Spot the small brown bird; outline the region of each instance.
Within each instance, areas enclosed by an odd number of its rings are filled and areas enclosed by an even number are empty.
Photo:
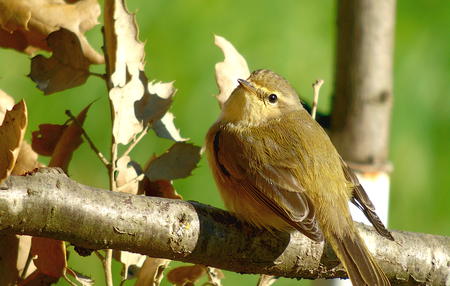
[[[361,209],[380,234],[393,241],[393,238],[374,211],[374,207],[364,190],[353,173],[341,158],[326,133],[302,106],[295,91],[284,78],[269,70],[256,70],[247,80],[239,79],[239,85],[233,92],[225,104],[218,120],[210,129],[206,138],[207,155],[217,186],[228,209],[239,217],[259,227],[287,231],[297,230],[316,242],[327,239],[346,269],[353,285],[390,285],[389,280],[372,257],[356,229],[349,211],[348,203],[349,199]]]

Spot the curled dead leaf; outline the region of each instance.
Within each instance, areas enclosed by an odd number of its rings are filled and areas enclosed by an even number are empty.
[[[20,275],[23,275],[23,277],[26,277],[36,270],[36,268],[34,264],[30,264],[26,270],[26,273],[23,273],[25,269],[30,251],[31,247],[31,242],[32,238],[31,236],[23,235],[17,235],[19,242],[18,247],[17,260],[12,262],[16,263]]]
[[[59,280],[59,276],[58,278],[49,276],[44,273],[41,272],[37,269],[29,275],[25,280],[22,281],[17,285],[22,286],[35,286],[40,285],[38,286],[45,285],[51,285]]]
[[[192,265],[190,266],[181,266],[173,269],[168,272],[167,277],[168,281],[178,286],[183,286],[188,284],[186,283],[192,283],[192,285],[203,276],[206,272],[206,270],[204,266],[200,265]]]
[[[70,31],[65,29],[61,29],[50,34],[47,39],[48,45],[53,51],[53,55],[49,58],[39,55],[32,58],[31,65],[31,69],[29,77],[36,83],[38,88],[43,91],[46,95],[81,85],[85,83],[90,74],[89,69],[90,62],[84,56],[80,42],[76,35]]]
[[[270,286],[276,282],[278,278],[274,276],[269,275],[261,274],[259,279],[258,282],[257,286]]]
[[[13,106],[12,110],[6,112],[3,122],[0,127],[0,182],[7,178],[11,173],[15,165],[20,150],[20,146],[22,142],[27,125],[27,110],[25,102],[23,100]]]
[[[77,272],[74,270],[68,267],[66,269],[68,274],[75,278],[75,280],[81,284],[83,286],[91,286],[95,285],[94,280],[89,277]]]
[[[146,260],[146,256],[141,254],[129,252],[125,251],[113,250],[113,258],[120,262],[123,266],[122,271],[125,273],[121,275],[127,280],[133,279],[137,276],[139,271],[143,265],[145,260]]]
[[[145,194],[145,195],[150,196],[167,198],[174,199],[183,199],[181,195],[177,193],[174,187],[173,186],[171,181],[167,180],[161,180],[151,181],[146,177],[142,180],[141,184],[141,188]]]
[[[98,24],[97,20],[101,12],[100,7],[97,0],[62,1],[46,0],[21,1],[17,0],[0,0],[0,46],[15,49],[19,51],[31,54],[39,49],[49,50],[53,49],[47,45],[46,38],[50,33],[62,28],[67,29],[75,33],[81,44],[84,55],[90,63],[100,64],[104,62],[103,56],[94,50],[89,44],[84,34],[88,30]]]
[[[183,199],[181,195],[177,193],[172,183],[172,181],[168,180],[161,180],[151,181],[146,175],[139,185],[139,193],[144,194],[148,196],[160,197],[174,199]],[[148,162],[145,167],[144,172],[148,172],[147,171],[153,160],[157,158],[154,154],[153,156]]]
[[[143,126],[142,122],[136,118],[134,107],[135,102],[141,98],[144,92],[144,88],[142,82],[137,78],[133,78],[122,87],[117,86],[112,88],[109,93],[110,99],[113,105],[114,118],[113,123],[113,135],[117,143],[125,145],[131,142],[135,135],[143,130]]]
[[[215,41],[215,45],[219,47],[222,51],[225,57],[224,61],[220,62],[215,65],[216,81],[219,88],[220,92],[216,97],[221,108],[223,105],[231,94],[232,91],[236,88],[238,84],[237,79],[246,79],[250,74],[249,68],[245,59],[236,49],[229,41],[222,37],[217,35],[214,37]]]
[[[43,167],[44,165],[38,162],[38,154],[35,152],[33,150],[29,143],[28,144],[25,140],[23,141],[22,141],[18,156],[14,167],[11,174],[14,175],[21,175],[31,171],[37,168]]]
[[[39,124],[39,130],[32,132],[32,147],[34,151],[41,155],[46,156],[51,156],[53,153],[56,146],[64,131],[67,127],[67,125],[49,124]]]
[[[207,265],[206,269],[206,273],[208,277],[208,281],[211,286],[220,286],[222,285],[221,280],[225,277],[224,273],[220,269],[212,267],[208,267]]]
[[[135,286],[146,286],[150,285],[152,286],[156,286],[160,285],[160,283],[163,277],[163,272],[167,267],[172,260],[157,258],[147,257],[143,265],[138,274],[138,277]]]
[[[180,133],[178,129],[175,127],[174,120],[174,115],[170,112],[166,112],[166,113],[161,119],[157,120],[153,123],[152,127],[158,137],[159,137],[172,140],[178,142],[180,142],[188,140],[187,138],[182,138]]]
[[[159,82],[155,83],[151,82],[147,84],[147,88],[143,96],[140,100],[135,103],[136,117],[145,124],[154,122],[162,118],[169,109],[171,105],[173,97],[176,91],[173,85],[173,82],[165,83]]]
[[[189,176],[197,164],[200,159],[200,150],[201,148],[190,143],[182,142],[176,142],[168,151],[150,162],[145,173],[148,178],[152,181],[163,180],[172,180]]]
[[[184,140],[180,135],[173,122],[173,115],[168,111],[171,105],[173,97],[176,91],[172,83],[157,83],[149,82],[144,72],[144,44],[138,40],[138,29],[135,22],[135,14],[129,13],[121,0],[116,0],[105,6],[105,44],[108,62],[108,75],[111,83],[109,95],[113,108],[113,135],[117,143],[126,145],[149,124],[155,131],[158,136],[178,141]]]
[[[122,192],[133,194],[137,194],[139,187],[139,181],[135,180],[142,172],[141,168],[137,162],[131,160],[129,156],[125,156],[120,158],[117,162],[117,172],[118,172],[116,181],[118,189]],[[124,186],[124,188],[120,188]]]
[[[107,74],[109,77],[111,86],[109,93],[109,97],[112,103],[113,113],[113,135],[116,142],[125,145],[129,143],[135,135],[143,130],[143,122],[136,117],[135,108],[135,102],[139,101],[144,95],[146,82],[142,81],[142,76],[144,68],[144,44],[138,38],[138,29],[136,23],[134,14],[129,13],[124,5],[124,1],[118,0],[114,0],[105,6],[105,25],[104,29],[105,41],[105,51],[107,55]]]
[[[11,110],[14,105],[14,99],[5,92],[2,90],[0,90],[0,123],[3,122],[4,116],[7,110]]]
[[[49,276],[57,278],[61,277],[65,271],[67,265],[66,258],[66,250],[64,242],[62,241],[47,238],[37,237],[32,238],[31,252],[32,256],[38,256],[33,261],[38,270],[43,273]]]

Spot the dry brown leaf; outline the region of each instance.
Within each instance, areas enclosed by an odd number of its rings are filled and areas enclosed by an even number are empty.
[[[11,174],[14,175],[21,175],[27,172],[33,171],[35,168],[39,168],[44,166],[44,165],[38,162],[38,154],[32,150],[32,148],[29,143],[28,143],[24,140],[22,142],[16,162]]]
[[[160,119],[154,122],[152,126],[157,136],[168,139],[178,142],[180,142],[188,140],[188,138],[182,138],[178,129],[175,127],[174,122],[174,115],[170,112],[166,112],[166,114]]]
[[[190,143],[182,142],[176,142],[167,152],[151,161],[145,173],[148,178],[152,181],[163,180],[172,180],[189,176],[197,164],[200,159],[200,147],[194,145]]]
[[[84,34],[88,30],[98,24],[97,18],[101,14],[100,6],[96,0],[91,0],[69,1],[71,2],[60,0],[0,0],[0,46],[15,49],[30,54],[34,52],[38,49],[51,50],[45,40],[49,34],[61,28],[65,28],[75,33],[81,43],[84,55],[90,62],[98,64],[103,63],[103,56],[94,50],[89,44]]]
[[[22,100],[14,106],[12,110],[6,112],[2,125],[0,127],[0,182],[7,178],[11,173],[13,169],[19,153],[20,147],[27,125],[27,110],[25,102]]]
[[[212,267],[206,267],[206,273],[208,277],[208,281],[209,285],[216,286],[221,286],[221,280],[225,277],[224,273],[220,269]]]
[[[158,258],[147,257],[143,265],[138,274],[138,277],[135,286],[156,286],[160,285],[160,283],[163,277],[163,272],[167,267],[171,260]]]
[[[65,29],[61,29],[50,34],[47,39],[48,45],[53,51],[53,55],[49,58],[39,55],[32,58],[31,65],[31,70],[29,76],[46,95],[81,85],[85,83],[90,74],[89,69],[90,62],[84,57],[80,42],[74,33]]]
[[[141,99],[135,104],[136,113],[136,117],[140,120],[145,124],[150,123],[150,124],[162,118],[169,109],[171,105],[173,97],[176,91],[173,85],[173,82],[166,83],[158,82],[157,83],[150,82],[147,86],[145,93]]]
[[[225,102],[231,94],[232,91],[236,88],[238,84],[237,79],[246,79],[250,74],[249,68],[245,59],[235,48],[229,41],[222,37],[215,35],[215,45],[219,47],[223,53],[225,58],[223,62],[220,62],[215,65],[216,81],[219,88],[220,92],[216,97],[221,107],[222,107]]]
[[[90,104],[82,110],[77,117],[77,123],[73,122],[65,129],[56,146],[52,155],[52,157],[49,163],[49,167],[60,167],[67,174],[68,165],[72,157],[73,152],[79,147],[82,142],[81,135],[82,135],[82,131],[81,127],[83,124],[91,104]],[[80,124],[81,126],[77,125]]]
[[[47,286],[51,285],[59,280],[59,276],[58,278],[49,276],[43,273],[38,270],[36,270],[31,274],[24,280],[19,282],[18,286]]]
[[[141,188],[145,194],[145,195],[150,196],[167,198],[174,199],[183,199],[181,195],[177,193],[170,180],[163,180],[151,181],[146,177],[142,180],[141,184]]]
[[[139,186],[139,181],[132,181],[135,179],[143,172],[139,164],[131,160],[129,156],[125,156],[120,158],[117,162],[117,172],[118,172],[116,181],[117,185],[121,192],[132,194],[137,194]],[[120,188],[125,185],[126,187]]]
[[[49,276],[57,278],[61,277],[64,273],[67,265],[66,258],[66,250],[65,245],[63,241],[40,237],[32,237],[32,241],[31,252],[33,257],[38,256],[33,261],[38,270],[43,273]]]
[[[122,272],[123,270],[122,277],[123,277],[127,280],[134,279],[143,265],[145,260],[146,260],[146,256],[141,254],[129,252],[125,251],[113,250],[113,257],[123,265]]]
[[[36,47],[41,43],[41,39],[37,40],[33,38],[27,40],[27,34],[21,31],[17,31],[9,32],[4,30],[0,28],[0,47],[9,48],[17,50],[30,55],[36,52],[40,49],[48,50],[46,43],[44,47]],[[31,43],[35,41],[37,43]]]
[[[8,234],[0,235],[0,285],[15,285],[18,278],[22,273],[29,255],[30,248],[31,244],[31,236]],[[36,268],[34,264],[30,264],[24,277],[26,277],[32,273]]]
[[[67,266],[66,271],[67,273],[75,278],[77,282],[78,282],[83,286],[91,286],[95,285],[93,278],[92,280],[91,278],[79,273],[72,269],[68,267]]]
[[[187,284],[188,283],[194,283],[202,277],[206,272],[206,270],[204,266],[198,265],[193,265],[191,266],[184,266],[178,267],[173,269],[168,272],[167,277],[168,281],[178,286],[182,286]]]
[[[7,110],[11,110],[14,105],[14,99],[6,93],[4,91],[0,90],[0,123],[3,122],[4,116]]]
[[[144,69],[144,44],[138,40],[138,29],[135,20],[134,14],[130,14],[127,10],[122,0],[114,0],[111,5],[105,5],[105,45],[108,63],[108,72],[112,86],[109,93],[109,97],[112,103],[113,111],[113,135],[116,142],[125,145],[129,143],[134,136],[143,130],[143,123],[136,117],[135,108],[135,102],[139,101],[143,96],[145,91],[145,83],[140,79]]]
[[[269,286],[273,284],[277,281],[278,278],[274,276],[269,275],[261,274],[259,279],[258,282],[257,286]]]
[[[49,124],[39,124],[39,130],[32,132],[32,147],[34,151],[41,155],[46,156],[50,156],[52,155],[59,140],[67,127],[67,125]]]
[[[111,5],[105,5],[105,35],[106,49],[111,86],[109,95],[113,108],[113,135],[117,143],[126,145],[150,123],[159,136],[178,141],[183,140],[173,124],[173,116],[168,112],[174,95],[176,91],[172,83],[150,83],[144,73],[144,44],[138,40],[138,29],[135,22],[134,14],[129,13],[121,0],[114,0]]]
[[[132,77],[132,78],[125,86],[112,88],[109,93],[110,99],[113,104],[114,115],[113,132],[116,142],[125,145],[131,142],[135,135],[143,130],[143,126],[142,122],[136,118],[134,107],[134,103],[140,99],[144,91],[144,88],[140,80]]]
[[[32,238],[31,236],[23,235],[17,235],[19,239],[18,251],[17,256],[17,268],[19,272],[20,276],[21,275],[25,268],[26,263],[31,249],[31,242]],[[34,264],[30,263],[28,267],[27,271],[24,275],[24,277],[26,277],[36,270],[36,268]]]
[[[27,236],[8,234],[0,236],[0,285],[12,285],[17,279],[18,275],[22,272],[27,259],[31,243],[31,237]],[[30,171],[40,165],[37,162],[37,155],[32,151],[30,146],[24,141],[22,141],[17,158],[11,173],[13,175],[21,175],[23,172]],[[0,91],[0,122],[3,122],[5,113],[13,108],[14,104],[14,99],[10,96],[1,90]],[[36,269],[32,264],[28,268],[28,274]]]
[[[8,285],[14,283],[17,279],[17,275],[22,272],[27,259],[31,243],[31,236],[5,235],[0,237],[1,242],[0,253],[0,275],[0,285]],[[12,175],[20,175],[26,171],[30,171],[39,166],[37,162],[37,155],[31,149],[30,145],[24,141],[22,141],[14,166],[11,172]],[[12,109],[14,105],[14,99],[0,90],[0,122],[3,122],[6,111]],[[28,274],[36,269],[31,264],[28,268]]]
[[[162,180],[150,181],[146,175],[139,185],[139,193],[148,196],[160,197],[174,199],[183,199],[181,195],[177,193],[172,183],[172,181],[168,180]],[[145,167],[144,173],[145,171],[146,173],[152,161],[158,158],[154,155],[148,162]]]

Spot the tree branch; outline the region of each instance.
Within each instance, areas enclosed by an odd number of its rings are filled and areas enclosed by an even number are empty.
[[[44,168],[29,176],[12,176],[0,185],[0,234],[14,233],[48,237],[67,241],[80,246],[93,249],[117,249],[141,253],[146,255],[206,265],[242,273],[260,273],[279,276],[311,279],[345,277],[345,272],[338,266],[338,260],[328,245],[318,244],[298,233],[291,234],[259,230],[238,220],[227,212],[200,203],[141,196],[112,192],[82,185],[70,179],[56,169]],[[392,242],[380,236],[370,227],[357,225],[370,250],[393,283],[419,282],[435,285],[446,285],[450,279],[450,237],[397,231],[392,231],[396,241]]]

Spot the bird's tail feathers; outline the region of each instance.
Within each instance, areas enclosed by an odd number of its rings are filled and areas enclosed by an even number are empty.
[[[346,233],[343,237],[336,235],[329,235],[328,238],[334,249],[338,257],[344,265],[351,280],[354,286],[359,286],[367,285],[372,286],[389,286],[391,285],[388,279],[382,270],[372,257],[361,237],[355,232]]]

